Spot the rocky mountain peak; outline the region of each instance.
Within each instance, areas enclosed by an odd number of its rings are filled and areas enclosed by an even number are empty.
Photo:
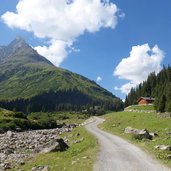
[[[9,50],[9,48],[13,49],[13,51],[17,50],[19,48],[28,46],[26,47],[30,47],[25,41],[22,37],[18,36],[16,37],[15,38],[7,47]]]
[[[37,51],[36,51],[28,44],[26,42],[21,36],[17,36],[9,45],[5,46],[0,46],[0,62],[6,62],[10,60],[16,58],[14,59],[20,60],[20,61],[24,59],[23,63],[28,63],[28,60],[33,62],[43,62],[47,64],[53,65],[52,63],[42,56],[37,53]]]
[[[16,36],[14,40],[12,40],[16,43],[22,43],[20,42],[25,43],[25,40],[20,36]]]

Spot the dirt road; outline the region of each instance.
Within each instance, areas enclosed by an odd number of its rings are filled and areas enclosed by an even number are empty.
[[[87,129],[89,131],[96,136],[99,142],[100,146],[100,151],[98,155],[97,162],[96,162],[94,167],[94,171],[171,171],[171,169],[167,168],[154,159],[139,148],[132,144],[126,141],[119,137],[103,131],[98,128],[97,129],[97,125],[103,122],[104,120],[97,117],[95,117],[94,121],[90,123],[85,126]]]

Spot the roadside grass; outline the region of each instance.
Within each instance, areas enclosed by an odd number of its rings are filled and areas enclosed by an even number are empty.
[[[70,141],[68,143],[69,147],[66,151],[62,152],[53,152],[45,154],[40,154],[31,159],[22,166],[18,168],[12,170],[16,171],[20,169],[27,171],[31,170],[33,167],[38,166],[48,166],[50,169],[50,171],[91,171],[93,167],[93,163],[94,163],[96,159],[96,155],[98,151],[98,144],[96,138],[88,132],[86,130],[84,127],[78,127],[73,130],[73,131],[66,133],[65,133],[60,136],[66,138]],[[77,143],[73,143],[73,141],[79,140],[84,137],[84,140]]]
[[[145,110],[149,111],[150,110],[154,111],[155,109],[154,110],[154,105],[150,104],[148,105],[135,105],[129,106],[125,109],[132,110]]]
[[[146,151],[162,161],[165,165],[166,164],[171,167],[171,160],[167,159],[167,155],[171,153],[171,152],[167,151],[161,151],[157,149],[153,149],[155,145],[171,145],[171,134],[167,134],[167,132],[171,132],[171,118],[160,118],[154,113],[144,113],[132,112],[128,112],[124,111],[126,112],[121,112],[111,113],[102,116],[106,121],[100,125],[98,126],[102,129],[111,133],[119,136],[130,141],[131,142],[141,147]],[[133,137],[133,135],[127,134],[124,133],[124,129],[129,126],[139,129],[143,129],[145,128],[149,130],[149,132],[154,132],[158,134],[159,136],[154,138],[151,142],[151,140],[138,140]]]

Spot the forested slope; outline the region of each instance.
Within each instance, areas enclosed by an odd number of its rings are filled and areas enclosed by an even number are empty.
[[[163,69],[156,75],[155,73],[151,73],[148,77],[147,80],[140,84],[136,88],[132,88],[129,94],[127,95],[125,103],[125,106],[128,106],[133,104],[137,104],[137,102],[138,98],[142,96],[145,97],[154,97],[155,99],[155,104],[154,102],[155,108],[156,110],[162,112],[171,112],[171,67],[169,66],[167,67],[163,67]]]

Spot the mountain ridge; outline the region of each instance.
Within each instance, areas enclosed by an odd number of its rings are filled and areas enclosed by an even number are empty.
[[[34,50],[31,46],[26,43],[24,39],[18,36],[8,45],[6,46],[0,46],[1,47],[0,52],[0,62],[8,62],[6,61],[11,60],[11,57],[14,57],[18,55],[18,54],[27,55],[31,57],[33,56],[37,56],[37,60],[43,61],[52,65],[54,65],[44,57],[38,54],[36,50]],[[36,60],[35,58],[34,60]]]
[[[73,109],[81,108],[87,106],[87,105],[92,106],[96,105],[107,106],[104,108],[115,108],[118,110],[122,108],[122,104],[121,100],[108,91],[101,87],[93,81],[83,76],[55,66],[44,57],[40,55],[33,49],[23,40],[21,38],[17,38],[5,47],[5,51],[4,55],[0,56],[1,61],[0,62],[0,106],[4,107],[11,110],[13,109],[30,112],[34,111],[45,110],[54,110],[65,109],[67,105],[68,110]],[[51,104],[48,104],[50,100]],[[114,103],[118,103],[115,106]],[[42,101],[39,99],[43,99]],[[63,106],[65,107],[58,107]]]

